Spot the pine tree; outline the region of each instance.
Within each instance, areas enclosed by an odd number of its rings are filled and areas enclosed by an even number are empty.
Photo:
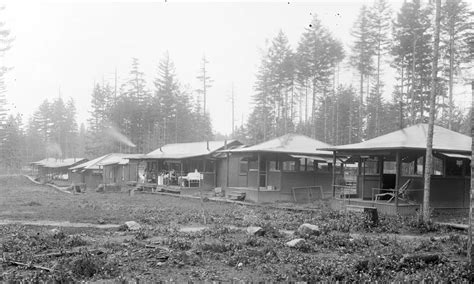
[[[144,152],[148,128],[146,124],[147,118],[149,114],[146,111],[151,101],[150,93],[146,86],[145,76],[143,72],[140,71],[139,60],[136,58],[132,58],[132,66],[130,71],[128,80],[121,86],[121,95],[117,100],[117,104],[121,104],[120,109],[118,122],[119,129],[124,135],[129,137],[136,146],[133,151],[140,153]]]
[[[388,53],[390,45],[391,15],[391,11],[386,0],[377,0],[368,12],[369,16],[369,22],[368,22],[371,40],[369,40],[373,45],[375,60],[375,75],[376,79],[371,91],[368,95],[367,104],[367,138],[372,138],[380,135],[381,131],[381,125],[380,125],[382,113],[381,105],[382,107],[383,82],[381,82],[381,78],[383,66],[382,65],[384,57]],[[376,104],[373,106],[369,105],[372,101]]]
[[[202,96],[203,100],[203,114],[206,115],[207,97],[207,90],[213,85],[211,85],[213,81],[212,80],[208,75],[207,64],[210,62],[207,60],[205,55],[204,54],[201,61],[201,65],[199,74],[196,78],[200,81],[201,87],[196,90],[198,94]]]
[[[364,113],[363,109],[364,103],[364,78],[368,78],[374,70],[374,66],[373,57],[375,54],[376,45],[382,43],[383,40],[380,36],[378,44],[375,41],[375,34],[372,30],[371,18],[372,14],[369,10],[366,5],[362,5],[361,9],[357,20],[352,31],[352,35],[355,39],[352,49],[352,54],[350,57],[350,63],[359,73],[360,77],[359,100],[360,100],[359,105],[358,130],[358,136],[363,137],[364,135]],[[381,22],[378,28],[382,28]]]
[[[85,151],[88,157],[94,157],[105,154],[114,150],[114,148],[109,146],[115,142],[109,139],[106,139],[105,130],[112,122],[114,116],[119,110],[114,108],[116,107],[115,102],[113,102],[112,89],[109,84],[102,84],[104,85],[95,84],[92,94],[90,116],[88,120],[88,131],[86,141]],[[85,136],[85,131],[83,133]]]
[[[4,137],[2,143],[2,147],[0,147],[0,159],[2,162],[2,166],[8,171],[15,170],[19,170],[23,162],[24,157],[23,140],[24,142],[23,134],[21,128],[21,115],[14,116],[9,114],[4,132]]]
[[[248,132],[251,141],[255,143],[265,141],[276,136],[276,126],[275,99],[271,92],[271,72],[269,58],[265,52],[261,58],[261,62],[256,77],[256,81],[254,87],[256,93],[253,96],[254,107],[248,119]]]
[[[394,66],[401,72],[403,72],[406,79],[407,93],[407,99],[406,106],[410,113],[409,118],[411,124],[427,121],[425,115],[428,111],[428,100],[430,87],[432,52],[432,37],[430,17],[432,13],[431,6],[422,7],[420,0],[415,0],[403,4],[394,23],[393,30],[393,43],[391,52],[394,57]]]
[[[455,80],[455,76],[459,75],[460,70],[463,63],[469,62],[469,51],[468,40],[474,29],[471,14],[468,3],[461,0],[448,0],[445,1],[441,10],[442,12],[441,31],[441,40],[440,45],[441,55],[444,60],[443,72],[447,78],[449,87],[448,114],[448,128],[452,129],[454,121],[454,110],[453,91]]]
[[[294,104],[293,92],[294,74],[294,57],[286,35],[280,30],[277,36],[273,40],[267,54],[270,72],[269,77],[269,90],[271,95],[274,99],[274,105],[276,116],[275,127],[276,125],[276,135],[280,136],[293,130],[292,112]]]
[[[154,82],[155,90],[155,95],[154,99],[156,108],[160,116],[156,117],[158,125],[160,125],[160,137],[161,145],[174,142],[177,142],[176,123],[178,119],[177,112],[178,104],[179,84],[176,78],[174,64],[171,60],[167,51],[159,63],[157,76]]]
[[[325,97],[329,94],[328,90],[331,82],[331,78],[334,68],[342,59],[344,55],[342,44],[334,38],[327,29],[323,26],[318,18],[315,15],[312,21],[308,28],[306,28],[300,40],[297,50],[297,57],[296,62],[298,62],[297,70],[298,76],[298,82],[310,82],[312,91],[311,104],[311,115],[312,119],[311,128],[311,136],[316,137],[317,133],[316,124],[318,95]],[[325,126],[323,135],[327,136],[327,130]],[[328,118],[327,113],[323,117]]]
[[[2,141],[6,138],[4,137],[7,133],[5,131],[8,126],[7,122],[10,122],[10,118],[8,116],[8,112],[9,110],[7,104],[6,92],[5,75],[8,70],[7,66],[0,66],[0,149],[2,146]],[[0,14],[0,56],[4,56],[6,52],[11,48],[13,40],[10,31],[6,26],[5,22],[1,20],[3,15]],[[4,7],[0,7],[0,12],[6,8]]]

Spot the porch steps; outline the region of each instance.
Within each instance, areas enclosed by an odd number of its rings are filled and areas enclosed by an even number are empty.
[[[233,191],[227,195],[230,200],[234,200],[241,201],[245,200],[246,194],[245,192]]]
[[[346,205],[346,207],[347,211],[354,212],[360,212],[358,213],[366,212],[372,210],[378,210],[376,209],[378,208],[369,206],[353,205]]]

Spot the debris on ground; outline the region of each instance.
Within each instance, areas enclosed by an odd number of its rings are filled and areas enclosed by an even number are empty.
[[[300,225],[297,231],[298,235],[303,236],[310,236],[314,235],[317,236],[321,234],[321,232],[320,228],[316,225],[305,223],[301,225]]]
[[[290,241],[285,244],[286,246],[292,248],[296,247],[301,244],[305,242],[305,240],[301,238],[297,238],[299,239],[294,239]]]
[[[265,230],[261,227],[253,226],[251,226],[246,229],[247,234],[252,235],[259,236],[263,236],[265,234]]]

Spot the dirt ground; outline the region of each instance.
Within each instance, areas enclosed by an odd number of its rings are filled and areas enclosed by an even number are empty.
[[[324,206],[313,212],[299,212],[279,209],[212,202],[202,203],[198,200],[150,194],[105,193],[65,194],[48,187],[34,184],[21,176],[2,176],[0,180],[0,238],[2,255],[0,281],[19,280],[95,281],[109,279],[115,281],[204,281],[299,281],[338,280],[355,281],[370,280],[388,281],[433,280],[437,281],[470,280],[471,276],[466,266],[467,235],[462,231],[453,231],[433,225],[423,225],[414,217],[407,218],[380,216],[380,224],[374,225],[365,215],[335,212]],[[302,235],[295,231],[303,222],[319,226],[320,232],[314,235]],[[140,230],[132,231],[120,225],[127,221],[137,221],[141,226]],[[263,227],[264,235],[249,235],[246,231],[247,226]],[[285,243],[296,238],[305,239],[295,247],[290,248]]]

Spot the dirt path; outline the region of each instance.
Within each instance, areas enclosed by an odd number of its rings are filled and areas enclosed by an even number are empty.
[[[35,221],[15,220],[0,220],[0,225],[20,224],[22,225],[45,226],[64,227],[87,228],[93,228],[106,229],[117,228],[121,225],[113,224],[103,224],[81,223],[73,223],[66,221],[59,221],[39,220]]]
[[[49,186],[60,192],[68,194],[72,194],[72,192],[66,190],[66,188],[57,186],[49,183],[43,184],[34,180],[35,179],[27,175],[22,175],[32,182],[39,185],[44,185]]]

